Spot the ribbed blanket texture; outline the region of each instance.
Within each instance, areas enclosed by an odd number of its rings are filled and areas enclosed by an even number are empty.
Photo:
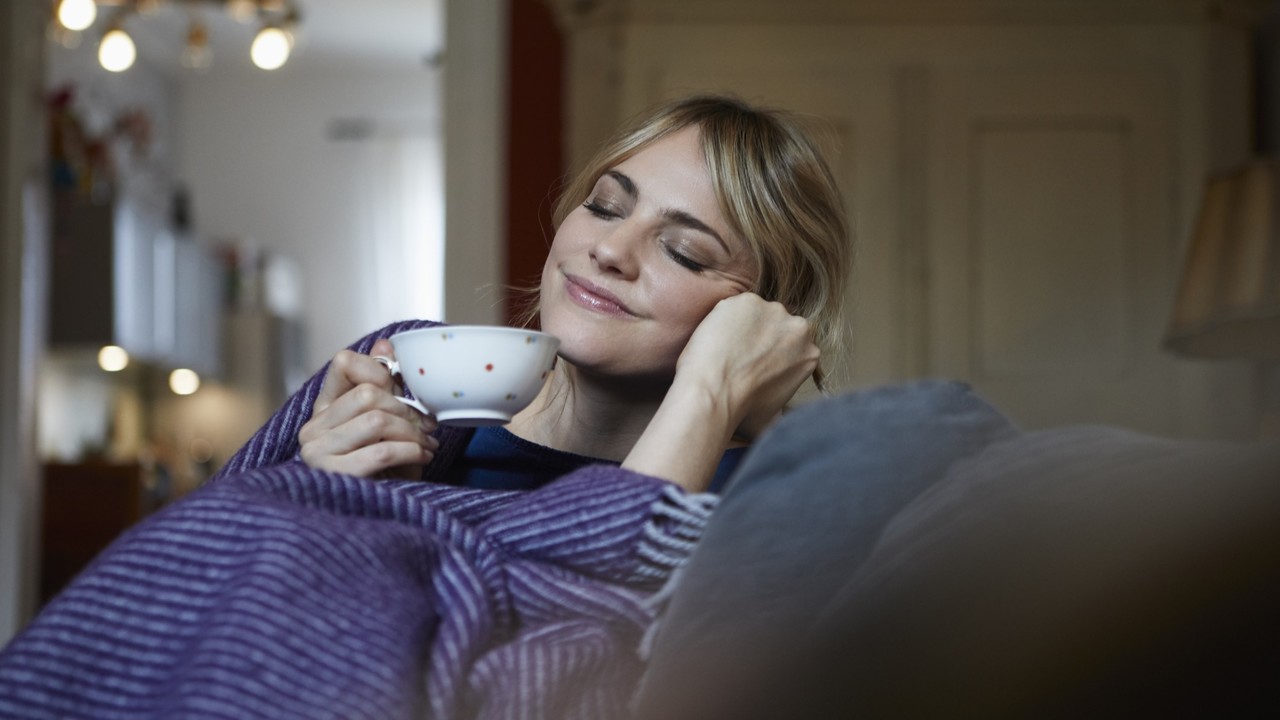
[[[296,460],[298,427],[308,418],[323,376],[322,370],[291,398],[209,484],[146,519],[113,543],[0,654],[0,717],[7,718],[542,718],[626,718],[631,694],[644,666],[635,649],[657,614],[652,595],[687,557],[715,503],[709,496],[687,495],[668,483],[606,465],[590,466],[532,492],[481,491],[417,481],[379,481],[314,470]],[[424,476],[429,481],[460,453],[468,433],[444,429],[440,454]],[[376,339],[424,322],[391,325],[352,346],[365,353]]]

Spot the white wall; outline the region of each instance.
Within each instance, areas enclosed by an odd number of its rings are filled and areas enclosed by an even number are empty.
[[[446,256],[445,320],[461,324],[501,324],[503,320],[499,285],[505,278],[505,215],[507,56],[508,0],[449,0],[446,5],[445,32],[447,39],[444,98],[445,126],[448,142],[445,151],[445,181],[447,189]]]
[[[41,151],[45,141],[40,104],[30,91],[40,85],[43,14],[33,2],[9,2],[0,7],[0,104],[5,110],[0,116],[0,647],[7,643],[35,609],[40,507],[40,492],[35,452],[34,424],[35,404],[34,379],[36,362],[44,342],[44,314],[41,299],[45,285],[46,229],[37,211],[45,163]]]
[[[388,283],[397,284],[396,272],[414,269],[405,259],[379,260],[374,236],[379,230],[370,205],[378,203],[377,185],[396,182],[386,159],[391,148],[406,144],[424,164],[437,168],[416,180],[424,204],[439,209],[443,192],[429,185],[440,173],[440,73],[424,67],[410,71],[365,70],[313,72],[286,67],[279,72],[184,78],[177,93],[182,132],[178,151],[178,175],[192,193],[196,232],[207,240],[237,239],[255,249],[289,255],[299,263],[304,286],[305,362],[316,368],[342,347],[393,318],[430,314],[432,306],[406,291],[401,302],[378,291]],[[345,129],[347,139],[334,139],[335,128]]]

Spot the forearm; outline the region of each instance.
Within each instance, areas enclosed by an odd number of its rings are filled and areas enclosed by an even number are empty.
[[[702,492],[707,489],[736,426],[725,399],[701,388],[673,386],[637,442],[622,464],[623,468],[668,480],[691,492]]]

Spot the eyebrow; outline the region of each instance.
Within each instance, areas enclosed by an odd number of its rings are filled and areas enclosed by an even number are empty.
[[[717,241],[727,253],[732,253],[727,243],[715,230],[691,214],[683,210],[667,209],[661,213],[664,218],[679,225],[707,234]],[[619,184],[623,191],[635,201],[639,199],[639,189],[630,177],[617,170],[609,170],[605,174],[613,179]]]

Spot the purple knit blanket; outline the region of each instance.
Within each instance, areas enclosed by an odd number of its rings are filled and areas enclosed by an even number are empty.
[[[120,537],[0,653],[0,718],[622,718],[643,667],[635,648],[656,617],[651,595],[687,557],[713,505],[705,496],[687,496],[668,483],[605,465],[584,468],[532,493],[478,491],[418,481],[376,481],[319,471],[292,460],[297,429],[309,414],[319,386],[319,373],[260,431],[217,480],[150,517]],[[403,324],[374,334],[354,346],[362,350]],[[461,438],[445,438],[448,453],[457,453]]]

